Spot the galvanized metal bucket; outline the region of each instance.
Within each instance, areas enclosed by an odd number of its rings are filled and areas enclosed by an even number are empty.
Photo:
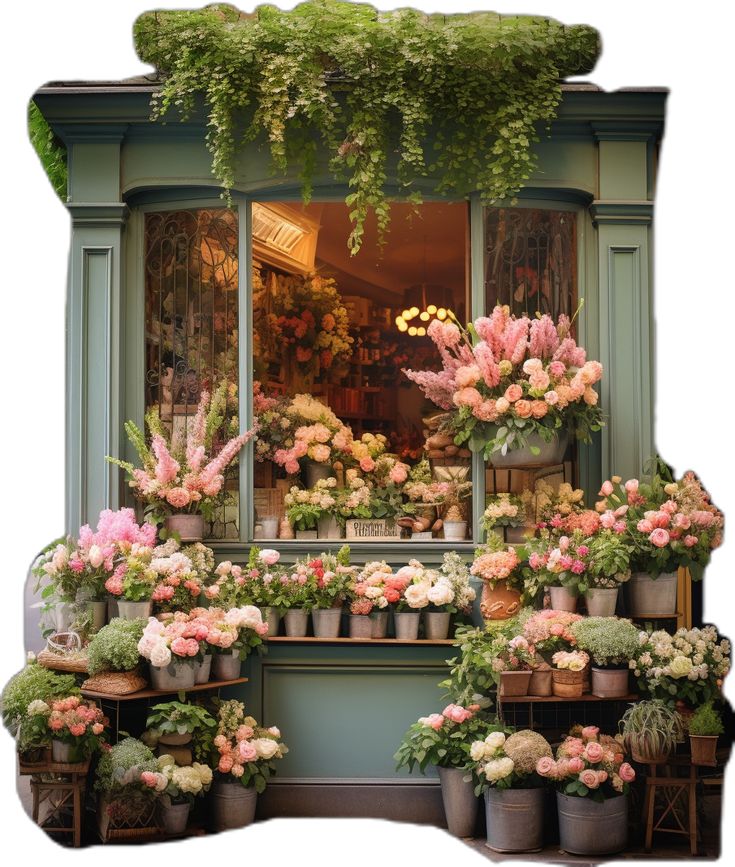
[[[159,815],[164,832],[171,835],[181,834],[185,831],[187,824],[191,806],[189,803],[177,804],[166,803],[162,798],[159,804]]]
[[[117,602],[117,617],[127,620],[133,620],[141,618],[149,618],[151,611],[151,601],[133,602],[120,599]]]
[[[257,800],[257,793],[253,787],[246,788],[238,782],[226,783],[216,780],[211,789],[209,795],[212,812],[212,822],[213,830],[220,831],[244,827],[254,822]]]
[[[419,627],[420,616],[420,612],[394,612],[394,619],[396,639],[403,640],[417,640]]]
[[[562,463],[568,442],[568,432],[565,430],[554,437],[550,442],[546,442],[537,434],[529,434],[527,438],[528,446],[521,448],[509,449],[504,456],[498,451],[492,453],[489,460],[494,468],[518,468],[548,466]],[[538,453],[534,454],[532,448],[538,449]]]
[[[369,615],[357,615],[350,615],[349,624],[350,638],[357,639],[372,639],[373,624]]]
[[[589,616],[611,617],[615,615],[618,593],[618,588],[589,588],[585,594],[585,598],[587,609]]]
[[[316,609],[312,610],[312,618],[314,634],[315,637],[325,639],[335,638],[339,636],[342,612],[341,608],[330,608],[328,609]]]
[[[178,534],[182,542],[191,542],[202,541],[204,533],[204,519],[202,515],[198,514],[175,514],[166,517],[164,523],[166,530],[171,534],[175,533]]]
[[[290,637],[305,637],[307,633],[309,611],[306,609],[294,608],[287,610],[283,616],[286,630],[286,635]]]
[[[456,837],[464,838],[474,836],[478,809],[478,799],[475,795],[473,781],[465,782],[463,778],[468,772],[460,769],[448,767],[438,767],[443,804],[449,833]]]
[[[543,845],[544,811],[544,787],[500,790],[492,788],[485,790],[485,800],[487,835],[487,847],[498,852],[528,852],[539,851]]]
[[[603,668],[592,666],[591,671],[591,693],[596,696],[602,698],[618,698],[625,697],[629,692],[629,668]]]
[[[386,638],[387,634],[388,620],[388,610],[371,611],[370,618],[372,627],[371,638]]]
[[[281,616],[281,611],[277,608],[268,606],[260,608],[263,621],[267,624],[268,628],[267,637],[273,637],[278,635]]]
[[[677,572],[662,573],[655,580],[648,573],[632,573],[627,585],[627,598],[630,615],[635,617],[646,616],[667,616],[676,614],[678,578]]]
[[[577,599],[566,587],[550,587],[549,591],[551,602],[551,608],[555,610],[570,612],[576,612],[577,604]]]
[[[207,683],[210,678],[212,662],[212,653],[205,655],[197,668],[195,678],[195,683],[200,684]]]
[[[425,612],[424,616],[425,638],[432,640],[443,640],[448,638],[450,624],[451,614],[447,612]]]
[[[150,671],[151,683],[154,689],[176,691],[190,688],[195,685],[198,666],[194,663],[173,659],[168,666],[161,667],[150,665]]]
[[[215,680],[234,680],[240,677],[241,663],[239,651],[228,652],[224,652],[214,654],[212,669]]]
[[[616,853],[625,849],[627,842],[628,800],[626,795],[621,795],[598,802],[586,797],[569,796],[557,791],[557,804],[559,823],[560,847],[569,853],[584,855],[600,855]]]

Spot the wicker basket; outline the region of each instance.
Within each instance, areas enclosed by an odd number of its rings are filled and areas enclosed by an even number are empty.
[[[83,682],[82,689],[93,692],[106,693],[113,695],[126,695],[140,691],[146,687],[147,681],[137,670],[128,672],[103,672],[89,678]]]
[[[584,671],[574,671],[563,669],[552,669],[552,682],[553,694],[560,697],[569,698],[577,698],[581,697],[584,691],[584,683],[585,675]]]
[[[36,660],[39,664],[49,669],[73,673],[87,673],[88,669],[88,660],[86,654],[82,651],[66,654],[61,654],[53,652],[46,648],[37,655]]]
[[[104,795],[99,798],[97,814],[99,836],[103,843],[118,841],[144,840],[160,836],[160,829],[157,821],[156,802],[153,798],[148,802],[140,805],[140,809],[133,811],[127,803],[124,812],[124,816],[116,816],[114,810],[115,800]]]

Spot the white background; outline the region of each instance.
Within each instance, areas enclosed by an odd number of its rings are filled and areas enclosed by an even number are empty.
[[[656,440],[659,451],[678,473],[694,468],[730,520],[734,520],[731,375],[735,330],[730,322],[735,238],[730,206],[733,201],[732,140],[732,7],[707,0],[687,4],[617,0],[613,3],[548,0],[454,2],[419,0],[412,4],[426,11],[455,12],[478,9],[551,15],[567,23],[587,23],[601,30],[603,56],[589,79],[609,90],[627,86],[666,86],[671,89],[656,205],[655,279],[656,299]],[[63,532],[64,301],[69,235],[68,215],[53,193],[28,142],[25,127],[26,104],[34,89],[49,80],[116,79],[146,72],[133,50],[131,23],[150,6],[146,0],[15,3],[3,8],[3,99],[2,172],[0,310],[3,384],[1,436],[3,536],[1,540],[4,611],[0,684],[22,665],[22,591],[28,564],[43,545]],[[55,863],[123,862],[123,858],[221,857],[234,852],[250,863],[293,864],[382,863],[488,863],[440,831],[388,823],[277,820],[238,833],[187,841],[184,848],[92,849],[75,854],[55,848],[26,818],[13,791],[14,764],[11,740],[0,734],[0,790],[4,851],[53,859]],[[729,539],[707,570],[706,613],[726,635],[735,633],[728,561],[735,549]],[[724,851],[732,858],[735,833],[724,827]],[[360,732],[354,732],[354,749],[360,751]],[[378,2],[380,9],[395,8],[395,2]],[[158,6],[174,8],[184,4],[162,1]]]

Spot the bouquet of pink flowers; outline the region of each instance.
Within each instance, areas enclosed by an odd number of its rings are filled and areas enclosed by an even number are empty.
[[[208,609],[195,609],[189,614],[178,612],[173,614],[161,615],[161,619],[150,617],[138,645],[138,652],[156,668],[165,668],[174,660],[191,663],[200,662],[204,654],[209,635]]]
[[[130,477],[129,484],[137,497],[146,503],[146,508],[157,522],[170,513],[202,514],[209,521],[223,488],[225,470],[255,433],[255,428],[232,438],[226,443],[216,443],[222,432],[227,394],[227,383],[223,382],[211,398],[209,392],[203,391],[195,416],[189,421],[185,437],[169,439],[155,407],[146,414],[146,423],[151,436],[150,445],[146,441],[144,434],[133,421],[126,422],[125,429],[139,456],[142,466],[137,469],[132,463],[112,458],[107,459],[123,468]]]
[[[333,464],[336,460],[343,460],[351,454],[352,446],[352,431],[340,421],[330,408],[310,395],[298,393],[285,410],[287,417],[295,421],[292,444],[284,443],[282,447],[274,450],[272,459],[285,469],[288,474],[297,474],[300,469],[299,460],[309,459],[319,463]],[[263,435],[268,436],[267,430]]]
[[[497,536],[493,535],[486,545],[479,547],[475,552],[475,558],[470,568],[470,573],[480,578],[493,588],[500,582],[504,581],[508,587],[523,588],[523,579],[519,569],[521,561],[514,547],[505,545]]]
[[[239,783],[245,787],[253,787],[259,794],[265,789],[268,779],[277,771],[273,761],[283,758],[289,749],[281,740],[281,733],[276,726],[262,728],[253,717],[245,715],[244,705],[235,699],[220,703],[217,732],[214,738],[212,763],[221,782]]]
[[[600,491],[600,499],[596,505],[603,527],[618,521],[623,522],[632,547],[631,568],[657,577],[661,572],[671,572],[680,567],[688,567],[694,580],[700,579],[714,549],[721,544],[724,521],[722,513],[711,503],[709,495],[693,472],[687,472],[679,481],[667,478],[658,473],[646,484],[632,478],[624,483],[618,475],[604,482]]]
[[[157,582],[153,590],[152,599],[158,611],[189,611],[196,605],[199,597],[214,568],[214,555],[212,550],[201,543],[196,543],[183,547],[173,538],[155,549],[149,566],[157,574]]]
[[[75,761],[80,761],[101,748],[104,740],[104,730],[109,721],[93,701],[83,701],[79,696],[72,696],[51,702],[48,718],[48,725],[52,738],[72,745]]]
[[[401,594],[407,585],[407,579],[403,577],[397,578],[392,569],[385,561],[372,561],[367,563],[353,579],[349,588],[350,610],[351,614],[370,614],[373,608],[384,609],[400,600]]]
[[[206,643],[206,650],[213,652],[239,652],[240,660],[245,659],[252,649],[262,644],[262,637],[268,633],[267,623],[263,622],[260,609],[252,605],[245,606],[224,610],[220,608],[204,608],[194,609],[191,623],[206,629],[206,634],[198,633]]]
[[[531,615],[523,624],[522,633],[535,647],[538,653],[548,655],[559,650],[570,650],[577,644],[576,639],[571,629],[572,624],[582,619],[581,615],[575,613],[550,609],[543,609]]]
[[[496,306],[489,317],[481,317],[465,329],[457,322],[433,320],[427,332],[438,348],[443,366],[440,372],[404,370],[409,379],[417,383],[428,399],[449,413],[444,427],[453,434],[456,446],[468,443],[473,452],[483,450],[487,459],[494,452],[525,447],[530,433],[538,434],[548,443],[559,429],[570,428],[578,439],[588,442],[592,431],[600,429],[602,418],[594,385],[602,377],[602,365],[596,361],[587,361],[585,350],[571,336],[571,321],[563,314],[556,323],[546,314],[533,319],[511,316],[508,306]]]
[[[599,733],[599,728],[595,726],[577,726],[557,749],[556,760],[546,756],[539,759],[535,770],[540,776],[556,783],[564,794],[577,797],[589,797],[596,801],[603,801],[607,798],[627,793],[636,775],[630,764],[624,761],[623,747],[619,739]]]
[[[222,561],[215,569],[216,580],[204,590],[205,598],[218,603],[220,607],[228,608],[251,604],[263,607],[271,605],[273,580],[280,577],[280,571],[276,565],[280,559],[280,553],[273,549],[260,549],[254,546],[250,551],[247,564],[241,566],[230,561]]]

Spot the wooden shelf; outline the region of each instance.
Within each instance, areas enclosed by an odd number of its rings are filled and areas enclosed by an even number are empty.
[[[672,614],[644,614],[628,615],[631,620],[662,620],[677,619],[684,616],[680,611]]]
[[[636,694],[629,694],[619,697],[609,697],[605,698],[594,695],[590,693],[584,693],[582,696],[569,698],[552,695],[553,696],[498,696],[498,700],[499,704],[556,703],[602,702],[609,701],[629,702],[638,700],[639,696]]]
[[[298,637],[284,636],[275,636],[265,639],[266,644],[315,644],[319,645],[330,644],[378,645],[383,646],[387,645],[420,646],[450,646],[454,644],[454,639],[434,640],[425,639],[409,640],[389,638],[382,639],[341,637],[335,638],[317,638],[313,636]]]
[[[210,681],[180,690],[175,689],[165,690],[145,689],[123,695],[81,689],[82,694],[86,697],[122,702],[177,694],[179,692],[200,692],[248,682],[248,678],[241,677],[233,680],[219,681]]]

